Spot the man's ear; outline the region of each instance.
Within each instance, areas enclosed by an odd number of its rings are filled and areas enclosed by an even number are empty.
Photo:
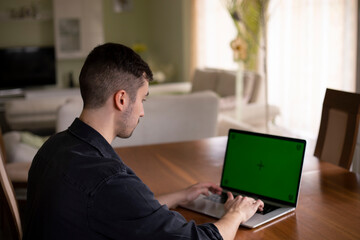
[[[114,96],[114,104],[115,108],[121,111],[123,111],[126,107],[128,103],[128,95],[125,90],[120,90],[116,92]]]

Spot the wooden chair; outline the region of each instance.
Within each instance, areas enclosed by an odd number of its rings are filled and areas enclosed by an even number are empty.
[[[324,99],[319,132],[315,149],[314,155],[321,160],[333,163],[347,169],[350,169],[355,149],[358,131],[359,130],[360,110],[360,94],[341,91],[330,89],[326,89],[326,93]]]
[[[3,138],[2,134],[2,130],[0,126],[0,150],[3,156],[2,157],[2,161],[5,165],[7,161],[6,160],[5,147]]]
[[[18,206],[13,187],[5,169],[4,161],[4,157],[2,149],[0,147],[0,184],[1,182],[0,194],[1,210],[1,214],[8,214],[8,216],[2,216],[4,220],[3,224],[8,223],[9,230],[14,239],[22,239],[22,231],[20,215]]]

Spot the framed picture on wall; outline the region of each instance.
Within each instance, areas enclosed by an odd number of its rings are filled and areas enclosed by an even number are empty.
[[[80,36],[80,20],[77,18],[64,18],[59,20],[59,32],[60,50],[63,52],[76,52],[81,50],[80,41],[81,41]]]
[[[118,13],[120,12],[124,12],[132,10],[133,5],[133,1],[131,0],[113,0],[113,7],[114,11]]]

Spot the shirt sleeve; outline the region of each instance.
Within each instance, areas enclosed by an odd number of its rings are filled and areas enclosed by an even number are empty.
[[[169,210],[166,205],[161,206],[150,190],[135,174],[119,174],[103,182],[104,183],[92,195],[88,203],[88,220],[91,229],[100,235],[113,239],[223,239],[215,225],[210,223],[201,225],[196,225],[194,221],[187,222],[185,218],[177,212]]]

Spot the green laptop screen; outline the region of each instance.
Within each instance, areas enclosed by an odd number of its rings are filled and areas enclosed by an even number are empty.
[[[229,136],[222,177],[221,186],[244,192],[279,200],[289,203],[296,203],[305,146],[304,140],[275,137],[267,135],[249,133],[245,132],[231,131]]]

